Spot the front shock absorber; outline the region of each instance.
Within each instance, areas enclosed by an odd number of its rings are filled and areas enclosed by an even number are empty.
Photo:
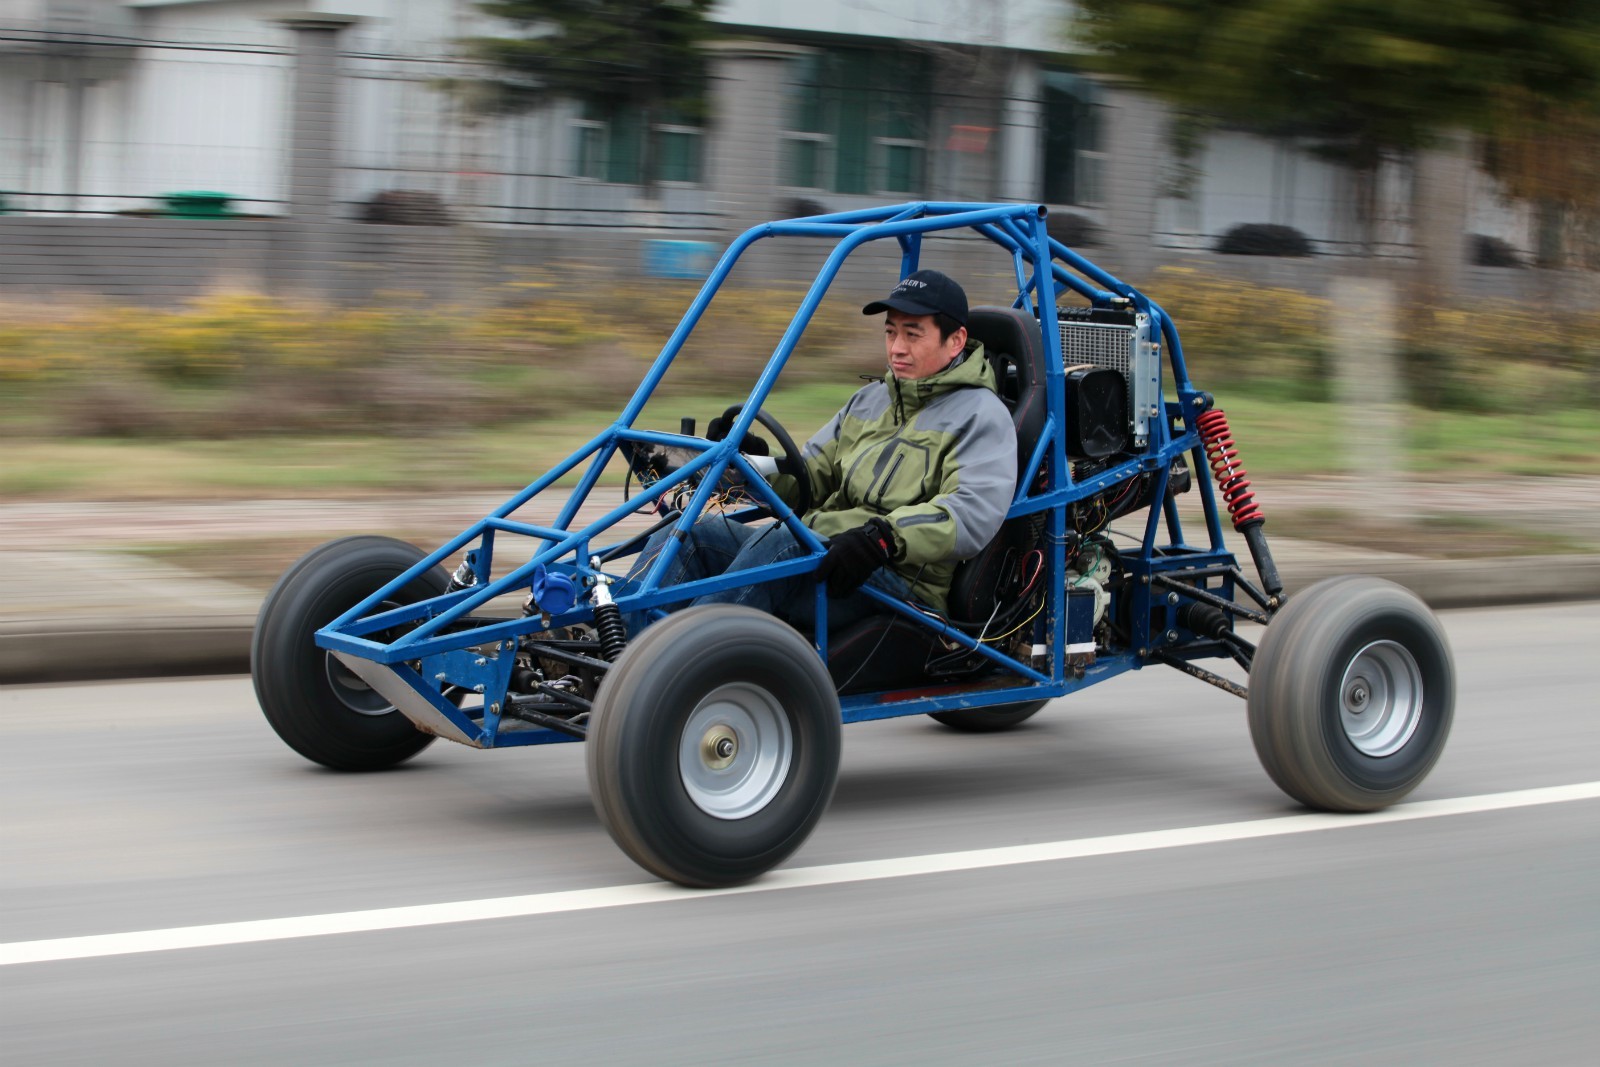
[[[626,645],[627,638],[626,629],[619,607],[610,601],[596,606],[594,616],[596,629],[604,658],[608,661],[614,661],[620,656]]]
[[[595,604],[594,613],[594,622],[603,657],[608,661],[615,661],[621,654],[627,644],[627,629],[620,610],[613,600],[609,591],[610,579],[602,573],[597,572],[593,594]],[[601,561],[596,557],[591,560],[592,567],[598,572]]]
[[[1263,532],[1265,518],[1252,490],[1248,471],[1242,466],[1224,411],[1212,409],[1200,414],[1195,423],[1207,460],[1236,530],[1244,536],[1266,592],[1275,599],[1281,594],[1283,587]]]

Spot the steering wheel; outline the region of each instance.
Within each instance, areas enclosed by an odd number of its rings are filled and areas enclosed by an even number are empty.
[[[798,516],[809,511],[813,503],[810,481],[799,449],[790,435],[778,421],[764,410],[758,410],[754,419],[771,433],[781,450],[775,461],[779,473],[790,475],[797,483],[797,503],[793,509]],[[708,426],[708,440],[721,441],[743,410],[743,405],[736,404],[729,407]],[[761,454],[753,451],[749,454]]]

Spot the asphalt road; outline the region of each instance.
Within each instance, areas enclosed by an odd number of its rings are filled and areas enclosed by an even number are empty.
[[[1600,800],[1585,800],[1102,856],[580,910],[563,913],[0,966],[0,1055],[7,1064],[753,1064],[1288,1063],[1591,1064],[1600,1035]],[[344,777],[303,764],[264,726],[244,678],[0,689],[0,940],[9,943],[618,886],[648,881],[611,844],[590,810],[579,746],[486,754],[437,743],[405,770]],[[1149,670],[1061,702],[1015,733],[991,737],[957,736],[919,718],[849,727],[840,787],[829,814],[791,868],[1293,817],[1296,813],[1256,765],[1239,700],[1168,671]],[[1456,729],[1442,762],[1412,800],[1420,803],[1600,780],[1600,604],[1448,613],[1461,683]]]

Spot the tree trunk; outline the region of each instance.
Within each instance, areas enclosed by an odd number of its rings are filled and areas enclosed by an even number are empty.
[[[1366,259],[1372,256],[1376,247],[1377,163],[1357,162],[1351,165],[1349,170],[1352,222],[1359,257]]]
[[[1540,268],[1559,269],[1565,265],[1565,243],[1566,211],[1563,203],[1549,198],[1541,198],[1536,201],[1535,265]]]

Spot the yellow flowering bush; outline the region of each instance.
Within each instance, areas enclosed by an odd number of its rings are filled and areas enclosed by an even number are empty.
[[[612,300],[604,271],[579,266],[527,274],[471,307],[435,307],[414,294],[395,293],[362,308],[292,301],[250,292],[214,293],[177,308],[154,309],[99,302],[0,304],[0,432],[50,432],[87,435],[238,436],[282,431],[423,432],[470,419],[486,423],[616,404],[631,393],[699,289],[695,283],[660,281]],[[1402,341],[1405,372],[1416,404],[1449,409],[1517,412],[1600,401],[1600,312],[1570,313],[1487,303],[1406,317],[1428,326]],[[1223,280],[1191,269],[1163,268],[1146,288],[1178,322],[1192,378],[1203,386],[1302,400],[1326,399],[1330,392],[1330,301],[1298,291]],[[711,305],[661,388],[665,395],[727,394],[754,382],[804,294],[799,286],[726,289]],[[822,304],[784,373],[784,384],[843,380],[875,363],[877,352],[854,303],[841,297]]]
[[[1329,391],[1331,301],[1298,290],[1245,284],[1189,268],[1168,267],[1160,268],[1144,290],[1175,319],[1191,379],[1207,388],[1225,385],[1235,389],[1268,394],[1285,394],[1304,401],[1326,399]]]
[[[1530,412],[1565,403],[1594,408],[1600,401],[1600,311],[1537,307],[1506,301],[1481,301],[1471,305],[1424,309],[1406,314],[1401,322],[1409,332],[1396,340],[1410,402],[1422,407],[1479,412]],[[1205,388],[1226,387],[1305,400],[1329,398],[1334,355],[1331,343],[1332,301],[1296,290],[1255,285],[1208,275],[1191,268],[1160,268],[1146,289],[1177,321],[1191,377]]]
[[[1476,412],[1535,412],[1572,405],[1591,409],[1600,404],[1600,311],[1571,311],[1499,301],[1485,302],[1469,308],[1435,309],[1427,329],[1407,339],[1405,369],[1414,394],[1438,409]]]
[[[8,426],[92,435],[230,436],[288,430],[425,431],[447,420],[473,418],[486,422],[557,412],[578,404],[607,407],[630,395],[698,289],[692,283],[662,283],[626,302],[605,300],[603,281],[579,268],[557,274],[527,276],[472,308],[431,306],[413,294],[392,294],[365,308],[298,302],[243,291],[205,295],[177,308],[155,309],[100,302],[0,306],[0,432]],[[801,297],[800,290],[764,289],[728,293],[713,303],[664,385],[666,392],[727,391],[732,383],[752,383]],[[819,314],[786,381],[829,373],[831,346],[846,344],[859,360],[859,323]]]

